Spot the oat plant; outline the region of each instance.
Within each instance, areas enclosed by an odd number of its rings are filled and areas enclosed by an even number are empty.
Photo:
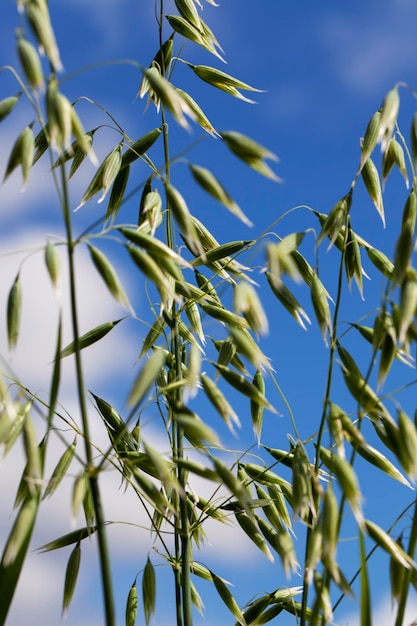
[[[45,235],[44,260],[53,290],[68,293],[69,308],[59,304],[48,399],[21,379],[4,358],[1,386],[0,442],[5,456],[24,449],[25,464],[14,504],[15,511],[0,561],[0,625],[6,624],[11,604],[22,600],[15,591],[30,546],[44,552],[70,549],[62,597],[62,614],[70,610],[86,542],[97,545],[105,625],[114,626],[122,613],[128,626],[158,619],[157,592],[162,569],[172,573],[171,597],[177,626],[191,626],[204,610],[204,581],[208,582],[228,611],[228,623],[251,626],[273,623],[323,624],[335,622],[347,595],[355,596],[362,625],[371,624],[373,610],[369,570],[375,553],[383,553],[398,625],[403,624],[408,592],[417,585],[415,557],[417,526],[414,486],[417,475],[417,412],[405,393],[415,386],[417,271],[414,266],[416,203],[417,116],[412,120],[410,148],[397,123],[401,86],[394,86],[370,121],[358,150],[358,168],[346,190],[327,215],[311,207],[298,210],[298,231],[288,234],[284,227],[292,211],[279,217],[263,234],[253,230],[251,206],[239,207],[226,183],[208,167],[192,160],[195,141],[214,142],[237,158],[235,167],[251,168],[274,183],[279,181],[274,152],[241,131],[216,128],[204,111],[206,105],[190,96],[192,81],[199,81],[249,104],[262,85],[252,86],[221,69],[224,53],[197,0],[155,1],[155,22],[137,27],[154,28],[155,49],[152,58],[124,61],[141,78],[131,87],[146,114],[149,129],[138,138],[126,134],[123,121],[84,94],[71,103],[47,0],[17,1],[19,29],[16,40],[17,66],[1,68],[12,75],[17,87],[0,101],[2,127],[10,123],[22,100],[32,112],[10,148],[4,179],[20,168],[30,205],[30,185],[39,161],[49,161],[64,233],[60,240]],[[328,352],[322,406],[309,417],[308,428],[291,408],[274,367],[274,355],[264,353],[265,335],[281,331],[270,322],[278,309],[292,316],[296,324],[321,336]],[[135,497],[148,522],[137,530],[139,546],[144,534],[153,547],[143,560],[141,554],[123,598],[116,599],[108,514],[103,503],[103,478],[110,472],[117,474],[124,489]],[[109,335],[132,321],[141,326],[136,363],[126,363],[126,374],[136,368],[123,409],[117,410],[110,397],[99,397],[86,381],[84,357]],[[243,571],[233,586],[204,562],[200,549],[207,533],[213,543],[225,524],[233,524],[275,567],[268,591],[250,579],[250,595],[242,602]],[[398,169],[408,190],[399,231],[388,255],[356,232],[358,192],[363,211],[376,209],[385,226],[383,185],[393,169]],[[121,315],[81,332],[77,286],[80,270],[75,261],[82,250],[121,310]],[[40,507],[70,481],[73,519],[83,512],[84,524],[37,547],[31,540]],[[366,507],[368,483],[363,479],[370,468],[397,489],[411,488],[408,503],[390,512],[390,526]],[[192,184],[200,188],[202,203],[208,195],[249,232],[245,239],[229,240],[204,224],[199,205],[187,203],[187,188]],[[23,299],[21,275],[31,255],[17,269],[2,311],[7,320],[8,352],[26,351],[20,337]],[[369,313],[347,320],[345,311],[363,294],[365,270],[383,285],[380,298],[369,304]],[[79,407],[67,409],[60,400],[64,364],[74,362],[73,394]],[[265,411],[286,420],[287,438],[262,434]],[[248,450],[222,444],[226,433],[238,434],[250,424],[254,445]],[[73,184],[90,159],[96,169],[80,200],[73,192]],[[79,220],[89,203],[97,200],[104,207],[100,218],[85,229]],[[100,124],[86,129],[78,110],[81,101],[99,111]],[[136,288],[126,287],[110,259],[122,257]],[[147,437],[146,421],[157,414],[164,442]],[[107,154],[101,152],[100,137],[111,126],[115,140]],[[91,423],[99,417],[107,445],[96,442]],[[137,221],[126,223],[125,209],[133,204],[139,207]],[[185,149],[179,137],[191,127],[195,135]],[[138,292],[147,304],[146,315],[136,313]],[[195,48],[206,54],[207,64],[195,64]],[[64,324],[71,324],[71,341],[63,344]],[[68,273],[63,273],[58,248],[65,251]],[[300,300],[294,294],[295,280],[302,283]],[[349,542],[349,555],[343,551],[343,540]]]

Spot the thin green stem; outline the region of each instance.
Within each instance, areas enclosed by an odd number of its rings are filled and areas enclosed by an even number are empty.
[[[70,299],[72,325],[74,340],[77,391],[83,430],[87,467],[91,488],[97,527],[97,532],[99,548],[100,567],[104,600],[106,620],[106,626],[116,626],[113,588],[112,584],[110,563],[105,524],[98,481],[98,475],[94,468],[93,461],[93,454],[86,403],[84,380],[79,341],[79,328],[76,291],[76,275],[74,258],[75,244],[73,237],[67,182],[64,164],[61,168],[62,196],[62,205],[67,238],[67,248],[69,269]]]
[[[323,402],[323,407],[320,424],[317,437],[317,451],[315,463],[315,472],[318,473],[319,467],[319,456],[318,451],[321,445],[326,421],[326,417],[330,399],[330,395],[332,386],[336,347],[337,345],[337,332],[339,313],[342,295],[343,277],[343,272],[345,260],[345,251],[348,229],[346,220],[345,229],[345,237],[344,246],[341,255],[339,267],[337,291],[334,314],[332,324],[332,334],[330,344],[329,364],[328,368],[325,395]],[[302,610],[301,613],[300,626],[305,626],[307,613],[309,584],[308,577],[308,573],[305,568],[303,580]],[[305,563],[307,561],[307,557],[310,539],[313,527],[313,518],[310,511],[309,522],[306,534]],[[318,494],[316,494],[315,508],[318,509]]]
[[[191,553],[189,521],[188,517],[187,502],[185,498],[176,495],[176,502],[177,518],[175,528],[175,554],[177,562],[181,565],[180,570],[175,570],[175,578],[177,626],[192,626],[192,612],[190,566]],[[171,313],[174,324],[172,329],[171,344],[171,352],[175,358],[175,375],[177,379],[181,378],[182,352],[182,345],[178,327],[178,315],[176,303],[173,302]],[[161,113],[163,133],[165,172],[165,183],[169,185],[170,177],[170,165],[168,127],[166,121],[164,104],[161,104]],[[174,458],[182,459],[184,455],[183,443],[184,439],[183,429],[176,424],[174,418],[172,422],[172,441]],[[167,199],[166,226],[167,245],[174,250],[175,241],[172,217],[169,204]],[[160,0],[159,27],[159,43],[161,51],[163,44],[162,28],[164,8],[164,1]],[[185,490],[186,484],[186,475],[183,467],[178,467],[177,475],[180,486]],[[176,395],[176,401],[178,405],[182,403],[182,390],[177,390]],[[166,74],[165,60],[162,56],[162,75]]]

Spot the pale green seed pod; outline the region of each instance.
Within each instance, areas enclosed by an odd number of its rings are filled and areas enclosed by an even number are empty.
[[[203,189],[224,206],[244,223],[249,226],[253,225],[227,191],[211,171],[206,168],[192,164],[189,165],[190,169],[193,176],[196,181]]]
[[[138,602],[138,596],[136,584],[136,579],[130,589],[128,595],[126,604],[125,619],[125,626],[135,626],[137,614]]]
[[[362,177],[370,197],[375,206],[385,228],[385,218],[383,202],[382,193],[378,170],[372,160],[368,158],[363,167],[362,172]]]
[[[121,154],[121,144],[119,144],[107,155],[95,174],[83,196],[80,203],[77,207],[76,211],[87,202],[97,195],[102,190],[102,194],[98,201],[100,204],[104,200],[115,179],[121,168],[122,159]]]
[[[361,259],[360,248],[356,234],[351,227],[350,220],[349,220],[347,237],[345,255],[345,265],[349,286],[350,288],[352,279],[356,281],[361,296],[363,299],[363,287],[362,276],[363,272]]]
[[[391,596],[392,602],[399,602],[403,592],[407,569],[400,563],[396,559],[391,556],[390,561],[389,569],[390,573],[390,580]],[[401,536],[395,541],[400,549],[403,550],[402,536]]]
[[[21,166],[23,181],[23,185],[22,189],[25,189],[33,163],[33,159],[35,142],[33,132],[31,127],[27,126],[20,134],[13,146],[8,161],[3,181],[5,181],[14,170],[16,167]]]
[[[296,572],[299,566],[296,556],[294,545],[288,530],[282,526],[276,531],[271,525],[261,518],[258,519],[259,528],[267,541],[280,557],[286,576],[289,577],[292,572]]]
[[[26,7],[26,11],[27,17],[33,32],[38,42],[40,49],[45,52],[55,71],[62,71],[63,67],[61,62],[59,50],[56,41],[53,29],[50,20],[48,8],[46,2],[43,6],[43,9],[38,7],[34,2],[29,2]]]
[[[78,475],[75,480],[73,487],[72,495],[71,510],[71,514],[73,523],[75,523],[80,507],[84,500],[85,496],[87,492],[87,483],[89,479],[87,473],[83,469]]]
[[[329,484],[324,495],[321,519],[322,551],[322,560],[326,567],[330,570],[334,569],[336,562],[336,554],[338,541],[339,509],[336,497],[333,491],[331,484]]]
[[[250,334],[246,329],[237,327],[233,325],[229,325],[229,332],[238,353],[244,356],[258,369],[268,365],[268,359],[259,347]]]
[[[270,272],[266,272],[265,275],[269,285],[273,293],[294,318],[303,329],[307,330],[305,323],[311,324],[310,318],[292,293],[286,286],[285,284],[281,282],[277,284],[273,276]]]
[[[330,402],[327,420],[328,422],[330,432],[336,447],[338,453],[341,458],[345,458],[345,452],[344,443],[345,431],[343,425],[342,417],[342,413],[344,413],[340,407],[332,402]]]
[[[201,373],[200,378],[203,388],[209,400],[219,413],[226,424],[231,431],[234,432],[234,425],[240,427],[240,420],[230,404],[215,382],[205,374]]]
[[[19,99],[20,95],[20,94],[14,96],[10,96],[0,100],[0,122],[4,120],[12,111],[16,105]]]
[[[204,331],[202,326],[199,308],[197,304],[194,300],[187,300],[184,305],[185,312],[190,323],[192,328],[203,345],[205,345],[206,341]]]
[[[219,133],[229,149],[240,159],[252,168],[261,174],[277,182],[281,180],[265,162],[265,159],[271,159],[277,161],[278,157],[273,153],[245,135],[234,131],[224,131]]]
[[[388,150],[394,163],[395,163],[404,179],[407,189],[409,188],[409,181],[408,174],[405,162],[404,151],[402,147],[398,141],[393,137],[389,145]]]
[[[18,339],[20,327],[22,304],[22,289],[18,273],[9,293],[7,305],[7,324],[8,342],[9,350],[12,350],[16,345]]]
[[[398,325],[398,339],[401,344],[405,343],[408,330],[415,317],[417,310],[417,272],[411,268],[407,270],[401,286],[401,290]]]
[[[402,226],[409,225],[410,230],[414,232],[416,223],[417,207],[417,197],[415,191],[413,187],[408,197],[405,205],[403,210],[402,221]]]
[[[405,569],[409,570],[413,568],[414,566],[412,559],[405,552],[399,544],[391,538],[389,534],[387,533],[375,523],[369,520],[365,520],[365,527],[370,537],[392,557],[401,564],[402,564]]]
[[[398,412],[398,424],[400,440],[401,442],[398,446],[398,453],[399,459],[407,475],[414,481],[417,477],[417,431],[413,422],[404,411],[400,410]]]
[[[373,151],[378,141],[379,127],[380,129],[381,112],[377,111],[372,117],[369,122],[366,130],[362,145],[362,150],[360,166],[361,171],[364,165],[364,164]]]
[[[395,125],[400,105],[400,100],[397,86],[388,92],[382,104],[381,111],[381,115],[379,124],[378,137],[377,142],[381,144],[381,148],[382,152],[385,152],[389,141],[392,135]]]
[[[37,51],[30,42],[21,36],[18,36],[17,41],[17,49],[20,62],[29,85],[34,89],[43,89],[44,85],[44,78],[40,61]]]
[[[254,333],[267,334],[268,330],[268,321],[264,310],[258,295],[253,286],[245,281],[239,281],[234,290],[234,309],[236,313],[242,313],[249,324]]]
[[[328,344],[327,334],[332,335],[332,320],[330,312],[330,309],[326,293],[327,293],[321,281],[316,273],[315,273],[312,280],[311,291],[311,295],[313,306],[318,322],[321,333],[327,347]]]
[[[193,65],[188,63],[188,65],[200,79],[215,87],[251,103],[253,102],[241,95],[239,90],[243,90],[255,92],[260,92],[262,91],[251,86],[216,68],[202,65]],[[255,158],[259,158],[259,154],[257,154]],[[260,157],[265,159],[265,156]]]
[[[350,208],[352,197],[352,190],[347,195],[340,199],[334,206],[324,221],[320,234],[317,240],[317,247],[326,237],[330,238],[329,248],[333,245],[345,226],[346,221]]]
[[[128,298],[118,277],[113,267],[105,255],[98,249],[92,245],[88,245],[88,249],[93,263],[111,294],[115,299],[118,302],[123,306],[127,308],[131,308]]]
[[[220,137],[220,135],[213,126],[210,121],[205,114],[196,101],[186,92],[178,88],[176,90],[185,101],[193,112],[195,116],[196,121],[199,125],[202,128],[212,136],[215,137]]]
[[[57,296],[59,296],[61,287],[61,271],[60,260],[55,247],[50,241],[48,241],[45,248],[45,261],[50,278],[54,289]]]
[[[250,409],[253,428],[255,436],[259,446],[262,429],[264,409],[265,407],[252,400],[250,402]],[[259,391],[265,397],[265,383],[264,378],[259,368],[257,370],[252,381],[252,383]]]
[[[363,520],[361,508],[361,493],[355,471],[349,462],[334,454],[322,447],[320,447],[319,453],[322,460],[326,466],[336,477],[345,496],[348,501],[353,512],[359,524],[363,524]]]
[[[197,30],[201,30],[201,24],[198,12],[194,3],[193,0],[175,0],[175,4],[178,11],[180,15],[197,29]]]
[[[304,518],[306,509],[310,510],[314,519],[316,515],[312,490],[312,476],[310,463],[302,443],[298,443],[293,450],[292,471],[293,512],[294,516]]]
[[[309,582],[311,583],[316,566],[320,562],[323,549],[322,547],[323,543],[323,533],[321,521],[321,517],[313,528],[308,542],[305,566]]]
[[[383,275],[389,279],[392,279],[394,272],[394,265],[385,254],[381,251],[370,246],[366,247],[366,251],[370,260],[374,265]]]
[[[187,205],[183,197],[178,190],[168,183],[165,186],[167,198],[169,204],[169,208],[172,212],[179,227],[183,233],[196,256],[203,254],[204,250],[202,249],[199,237]]]
[[[123,154],[122,157],[122,168],[138,159],[142,156],[148,151],[161,135],[162,130],[161,126],[150,131],[141,137],[135,142],[131,144]],[[147,191],[151,191],[151,189],[147,189]]]
[[[149,84],[150,88],[155,95],[158,103],[160,101],[171,113],[179,125],[188,130],[189,126],[185,114],[193,120],[195,116],[192,110],[187,103],[169,82],[163,77],[162,77],[157,68],[152,67],[145,71],[144,77]],[[141,97],[144,95],[141,89]]]

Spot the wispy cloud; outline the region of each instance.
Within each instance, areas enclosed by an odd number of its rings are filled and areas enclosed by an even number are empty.
[[[396,81],[405,79],[406,75],[417,68],[417,58],[415,54],[415,31],[414,26],[417,15],[417,6],[407,0],[397,0],[397,2],[385,3],[370,3],[356,13],[340,10],[323,16],[317,26],[317,48],[324,47],[332,74],[348,90],[353,90],[366,96]]]

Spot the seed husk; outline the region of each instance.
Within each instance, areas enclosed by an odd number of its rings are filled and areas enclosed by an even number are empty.
[[[294,318],[303,329],[307,330],[305,323],[311,324],[310,319],[295,297],[283,282],[278,283],[270,272],[265,272],[268,283],[273,293]]]
[[[54,245],[49,241],[48,241],[45,248],[45,261],[50,278],[56,294],[59,295],[60,291],[61,279],[61,274],[60,261]]]
[[[392,135],[399,110],[400,102],[398,88],[394,86],[387,94],[382,104],[381,111],[381,116],[380,118],[377,142],[381,144],[381,148],[382,152],[385,152],[389,141]]]
[[[312,280],[311,291],[311,296],[313,305],[319,325],[322,336],[327,347],[328,344],[327,335],[332,333],[332,320],[330,312],[330,309],[325,289],[317,274],[315,273]]]
[[[50,497],[55,491],[65,476],[70,466],[75,454],[76,446],[76,437],[73,442],[64,452],[54,469],[43,494],[42,499]]]
[[[239,281],[234,290],[234,309],[236,313],[242,313],[249,324],[253,332],[261,334],[268,334],[268,321],[260,299],[254,287],[245,281]]]
[[[259,446],[262,429],[264,409],[265,407],[259,404],[256,401],[252,400],[250,402],[250,408],[252,423],[254,434],[256,438]],[[253,378],[252,383],[258,390],[265,397],[265,383],[264,378],[261,371],[258,368]]]
[[[0,122],[4,120],[12,111],[16,105],[21,95],[19,94],[15,96],[10,96],[0,100]]]
[[[40,49],[45,52],[55,71],[63,71],[63,67],[61,62],[59,50],[56,41],[53,29],[50,21],[49,12],[45,3],[45,10],[40,9],[35,2],[31,2],[26,5],[26,14],[30,25],[39,45]]]
[[[113,218],[114,219],[117,215],[121,207],[130,173],[130,165],[128,165],[119,171],[114,181],[109,199],[106,215],[105,219]]]
[[[410,556],[403,550],[399,544],[395,541],[381,528],[375,523],[369,520],[365,520],[365,527],[370,537],[392,557],[406,569],[416,568],[416,565]]]
[[[205,114],[196,101],[186,92],[178,88],[175,89],[185,101],[193,112],[195,116],[195,121],[207,132],[214,137],[220,137],[220,135],[213,126],[210,121]]]
[[[201,24],[198,12],[194,3],[193,0],[175,0],[175,4],[178,11],[181,16],[199,30],[201,29]]]
[[[277,182],[281,180],[265,162],[265,159],[271,159],[278,162],[278,157],[273,153],[248,137],[235,131],[224,131],[220,133],[227,146],[237,157],[243,161],[253,169],[257,171],[261,174]]]
[[[94,197],[102,190],[102,194],[98,201],[100,204],[104,200],[108,192],[121,168],[122,157],[121,156],[121,143],[108,154],[100,166],[87,188],[77,208],[77,210]]]
[[[342,232],[342,230],[345,226],[347,217],[349,213],[352,197],[352,191],[351,191],[338,201],[333,207],[328,215],[323,222],[322,229],[317,240],[317,247],[327,236],[330,240],[329,249],[336,241],[338,237]]]
[[[404,411],[400,410],[398,412],[398,426],[401,443],[398,447],[398,457],[404,469],[409,477],[414,481],[417,477],[417,431],[414,423]]]
[[[252,222],[248,219],[238,205],[231,197],[224,187],[212,173],[211,171],[206,168],[192,164],[190,164],[189,167],[194,178],[201,187],[208,193],[229,210],[233,214],[247,225],[252,226]]]
[[[219,595],[227,607],[236,619],[241,626],[247,626],[245,619],[235,599],[226,585],[224,581],[210,570],[211,577],[215,587]]]
[[[365,163],[362,170],[362,177],[368,192],[381,218],[384,228],[385,226],[385,218],[383,202],[382,193],[378,170],[372,160],[368,158]]]
[[[158,349],[151,355],[137,376],[129,393],[127,404],[130,406],[139,405],[144,398],[148,390],[156,379],[161,369],[165,364],[167,357],[166,353],[162,350]]]
[[[414,269],[410,268],[406,273],[401,286],[401,290],[398,325],[398,339],[400,344],[404,344],[406,340],[408,330],[413,321],[417,311],[417,273]]]
[[[157,140],[161,134],[163,128],[159,127],[150,131],[129,146],[122,156],[122,168],[133,162],[139,158],[148,151]]]
[[[124,307],[131,308],[128,298],[116,273],[113,267],[105,255],[97,248],[89,243],[88,247],[92,261],[112,296]]]
[[[379,127],[380,129],[381,112],[377,111],[372,117],[369,122],[366,130],[362,145],[362,150],[360,166],[361,171],[365,163],[368,158],[372,153],[378,141]]]
[[[44,78],[39,57],[37,52],[33,45],[26,39],[20,35],[17,39],[17,48],[19,59],[30,87],[37,89],[42,89],[44,86]]]
[[[197,256],[203,253],[197,231],[186,203],[185,200],[179,191],[171,185],[167,183],[165,187],[170,210],[171,209],[177,223],[187,240],[187,241],[191,246],[193,251]]]
[[[366,247],[366,251],[370,260],[374,265],[383,275],[389,279],[393,278],[394,270],[394,265],[385,254],[381,251],[373,247],[369,246],[370,247]]]
[[[240,427],[240,420],[230,404],[215,382],[205,374],[200,374],[200,379],[204,390],[209,400],[219,413],[231,431],[234,432],[233,424]]]
[[[3,181],[4,182],[17,166],[21,166],[22,171],[23,183],[22,191],[25,189],[33,162],[34,149],[35,143],[32,127],[28,126],[20,133],[13,146],[8,161]]]
[[[15,347],[19,336],[21,316],[22,304],[22,291],[19,273],[16,277],[8,296],[7,309],[7,324],[8,342],[9,350],[13,350]]]
[[[138,602],[138,596],[136,584],[136,579],[129,590],[126,604],[125,617],[125,626],[135,626],[137,614]]]
[[[179,125],[188,130],[189,125],[185,116],[186,115],[192,119],[196,116],[187,103],[175,89],[159,72],[154,66],[146,70],[144,76],[149,83],[150,87],[157,97],[171,113]]]

